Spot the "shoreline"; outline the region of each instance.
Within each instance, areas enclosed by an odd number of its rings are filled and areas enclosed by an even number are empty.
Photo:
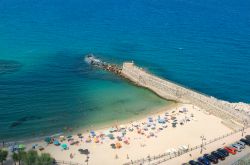
[[[31,137],[25,137],[20,139],[14,140],[9,140],[3,141],[6,143],[4,144],[13,143],[20,143],[27,144],[39,141],[41,141],[46,137],[50,136],[51,137],[57,137],[61,135],[75,135],[80,132],[86,134],[84,133],[89,133],[90,130],[94,130],[98,131],[101,130],[117,125],[121,125],[144,119],[146,117],[149,115],[153,115],[158,114],[165,111],[171,110],[172,108],[176,108],[182,104],[182,103],[175,102],[171,101],[172,102],[168,102],[167,105],[160,107],[153,108],[147,112],[142,113],[144,114],[140,114],[133,116],[135,117],[131,116],[128,118],[120,119],[120,122],[114,121],[111,122],[107,121],[104,123],[99,123],[94,125],[81,127],[79,128],[75,128],[71,131],[57,132],[54,133],[41,136]],[[165,100],[168,101],[170,100]]]
[[[94,129],[94,130],[99,138],[100,142],[96,143],[95,141],[95,137],[91,137],[91,142],[84,141],[92,134],[85,130],[80,131],[85,140],[80,140],[78,135],[72,132],[72,138],[79,141],[79,144],[74,145],[70,145],[67,140],[61,143],[68,144],[69,150],[62,150],[60,146],[56,146],[52,144],[47,145],[44,141],[40,140],[34,141],[30,141],[25,143],[27,150],[31,149],[34,144],[45,147],[44,150],[38,153],[44,153],[42,152],[50,153],[55,159],[59,161],[83,162],[88,158],[78,152],[79,148],[88,149],[90,153],[91,160],[88,164],[101,164],[104,162],[110,164],[123,164],[128,162],[131,160],[136,160],[142,158],[146,158],[149,154],[153,155],[165,153],[167,149],[174,148],[183,145],[191,147],[194,146],[199,145],[200,141],[200,135],[205,135],[208,140],[213,139],[225,133],[231,132],[231,129],[221,124],[222,119],[204,112],[204,110],[192,104],[187,104],[177,103],[170,106],[160,108],[142,116],[138,118],[129,119],[125,121],[121,121],[112,124],[119,125],[118,128],[125,127],[126,129],[126,139],[129,139],[129,144],[125,144],[121,140],[120,143],[116,138],[112,140],[105,136],[104,141],[100,135],[108,130],[111,124]],[[178,124],[176,129],[169,122],[166,122],[167,126],[160,130],[163,125],[157,122],[157,118],[166,115],[166,112],[171,115],[167,117],[175,116],[179,123],[186,115],[190,120],[183,125]],[[141,130],[144,128],[149,116],[152,117],[155,124],[156,130],[149,127],[149,131],[144,131],[145,134],[138,133],[138,127],[133,126],[136,122]],[[123,146],[119,149],[113,149],[110,147],[110,143],[116,143],[118,142]],[[119,131],[114,133],[114,137],[121,136]],[[179,112],[186,107],[187,112],[183,113]],[[154,136],[149,136],[147,135],[153,131]],[[134,128],[134,131],[129,131],[130,127]],[[75,158],[69,158],[73,154]],[[116,155],[118,155],[119,159],[115,159]],[[103,156],[103,152],[105,152],[105,156]],[[129,155],[129,159],[125,158]],[[211,121],[211,124],[206,123]],[[186,138],[179,138],[183,136]],[[170,121],[173,120],[169,118]],[[212,129],[216,128],[216,130]]]

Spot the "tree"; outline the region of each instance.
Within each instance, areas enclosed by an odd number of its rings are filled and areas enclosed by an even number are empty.
[[[19,152],[18,150],[17,156],[19,164],[20,165],[21,165],[21,161],[24,161],[26,157],[27,153],[25,151],[21,150]]]
[[[19,156],[15,151],[12,155],[12,158],[15,164],[16,165],[16,162],[20,161],[19,160]],[[19,162],[19,164],[20,164],[20,163]]]
[[[51,156],[50,154],[46,153],[42,153],[38,158],[36,164],[37,165],[53,165],[54,160]]]
[[[38,155],[37,151],[31,150],[29,151],[25,154],[24,159],[22,158],[24,165],[35,165],[36,161],[38,157]]]
[[[0,161],[2,165],[3,165],[3,162],[7,159],[8,153],[8,151],[1,149],[0,150]]]

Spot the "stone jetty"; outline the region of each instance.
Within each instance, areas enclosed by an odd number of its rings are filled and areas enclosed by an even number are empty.
[[[248,114],[243,111],[240,112],[231,107],[224,103],[224,101],[215,98],[193,90],[187,88],[177,84],[168,80],[162,79],[154,75],[149,73],[143,69],[137,66],[132,62],[124,62],[122,68],[121,75],[126,78],[135,83],[136,85],[147,88],[155,93],[161,97],[170,100],[172,100],[183,103],[191,103],[200,107],[206,110],[207,112],[212,114],[223,119],[226,125],[230,125],[231,128],[237,125],[250,124],[250,118],[249,114]]]
[[[93,65],[103,69],[114,73],[120,76],[129,80],[137,85],[148,89],[152,91],[161,97],[165,99],[183,103],[189,103],[195,105],[204,109],[207,113],[212,114],[223,119],[224,124],[234,129],[245,126],[250,124],[250,115],[244,111],[238,111],[227,104],[223,101],[215,98],[193,90],[165,79],[162,79],[152,74],[137,66],[132,62],[124,62],[122,67],[112,64],[105,63],[100,60],[93,57],[94,56],[89,56],[90,62]]]

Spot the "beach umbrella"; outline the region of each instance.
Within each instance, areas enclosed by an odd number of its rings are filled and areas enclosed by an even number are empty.
[[[124,137],[126,135],[126,131],[122,131],[122,136]]]
[[[74,140],[70,140],[68,141],[70,145],[73,145],[74,144]]]
[[[78,150],[82,155],[84,151],[83,149],[78,149]]]
[[[148,117],[148,122],[153,122],[153,118],[152,117]]]
[[[167,124],[163,124],[162,126],[163,128],[167,128]]]
[[[59,146],[60,144],[61,143],[57,140],[55,140],[54,143],[54,145]]]
[[[99,139],[96,137],[95,136],[94,141],[95,143],[99,143]]]
[[[108,134],[108,136],[110,139],[114,139],[114,135],[112,134]]]
[[[119,136],[117,136],[117,140],[120,141],[122,141],[122,138]]]
[[[139,123],[135,122],[134,121],[132,125],[136,127],[140,126],[139,125]]]
[[[121,143],[117,142],[115,145],[117,149],[118,147],[118,149],[122,147]]]
[[[157,127],[154,126],[152,126],[151,129],[153,130]]]
[[[131,127],[129,127],[129,131],[132,131],[135,130]]]
[[[90,132],[91,136],[94,136],[92,137],[96,136],[96,134],[93,130],[91,131]]]
[[[129,139],[128,138],[124,138],[123,140],[125,144],[129,144]]]
[[[68,148],[67,144],[63,144],[61,145],[62,149],[66,150]]]
[[[149,122],[148,122],[147,125],[147,127],[149,127],[153,124]]]
[[[87,143],[91,142],[91,138],[89,137],[85,140]]]
[[[158,123],[165,123],[165,119],[161,118],[159,118],[158,121]]]
[[[37,145],[38,147],[38,144],[33,144],[32,147],[32,149],[35,149]]]
[[[125,125],[121,125],[119,126],[121,129],[125,129]]]
[[[25,145],[23,144],[19,144],[18,147],[18,149],[22,150],[25,149]]]
[[[112,144],[109,145],[114,149],[116,148],[116,146],[113,142]]]
[[[47,143],[50,144],[52,140],[51,137],[47,137],[43,140]]]
[[[59,136],[60,141],[64,141],[65,140],[65,136],[61,136],[63,135]]]
[[[150,136],[154,136],[154,133],[152,132],[149,133]]]
[[[110,135],[110,131],[109,130],[105,130],[107,131],[104,131],[104,135],[108,136],[109,133]]]
[[[109,132],[112,132],[110,133],[114,132],[114,128],[112,126],[110,129],[109,127]]]
[[[68,135],[67,137],[68,139],[72,138],[72,135]]]

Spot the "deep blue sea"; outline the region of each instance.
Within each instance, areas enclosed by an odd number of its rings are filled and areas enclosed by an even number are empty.
[[[170,103],[159,98],[147,90],[138,88],[109,73],[89,67],[84,61],[84,56],[90,52],[107,61],[121,64],[124,60],[131,60],[153,73],[198,91],[232,102],[250,102],[250,1],[244,0],[211,0],[207,1],[197,0],[69,0],[0,0],[0,131],[0,140],[18,139],[39,136],[61,132],[71,128],[75,129],[125,119],[148,112],[153,108],[161,107]]]

